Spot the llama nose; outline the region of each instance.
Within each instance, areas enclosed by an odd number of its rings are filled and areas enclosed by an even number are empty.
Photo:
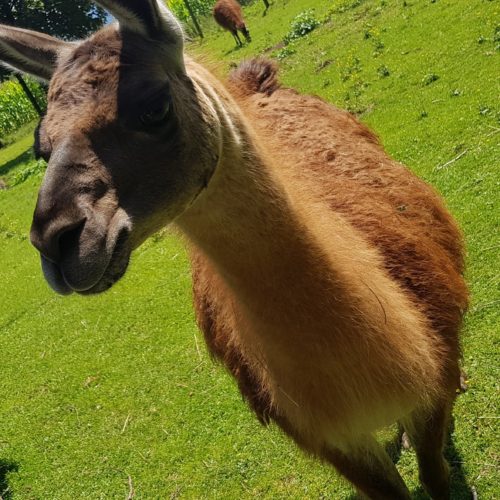
[[[47,221],[43,217],[39,216],[35,213],[30,235],[31,242],[46,259],[54,263],[58,263],[63,259],[65,251],[77,244],[78,239],[86,220],[84,217],[75,217],[71,218],[64,215],[58,217]]]

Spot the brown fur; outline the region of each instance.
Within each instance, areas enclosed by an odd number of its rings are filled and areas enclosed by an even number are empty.
[[[387,391],[399,385],[398,393],[405,390],[404,376],[410,385],[427,394],[431,408],[449,407],[459,383],[458,361],[460,354],[458,333],[468,299],[463,277],[463,247],[461,234],[435,191],[405,168],[388,158],[373,133],[348,113],[335,109],[317,98],[300,95],[293,90],[278,88],[274,65],[262,60],[244,63],[231,75],[229,89],[252,124],[274,167],[276,175],[286,184],[289,196],[298,204],[320,198],[331,212],[332,221],[320,227],[320,238],[337,231],[334,220],[338,217],[359,235],[367,246],[377,250],[386,277],[394,283],[414,310],[426,323],[423,356],[418,360],[412,331],[408,336],[392,339],[395,344],[392,349],[378,351],[372,347],[357,361],[368,366],[372,377],[381,377]],[[257,345],[253,337],[251,348],[240,331],[237,289],[230,289],[212,262],[199,249],[193,249],[193,271],[195,304],[198,321],[213,355],[222,361],[237,380],[241,391],[262,422],[274,420],[304,448],[328,459],[363,489],[358,462],[353,475],[345,471],[338,459],[340,455],[328,446],[321,451],[324,442],[317,433],[321,423],[316,420],[312,435],[289,415],[295,413],[296,405],[307,407],[306,398],[312,397],[311,409],[334,388],[330,385],[309,386],[303,395],[282,391],[283,387],[293,387],[297,380],[283,378],[278,386],[270,379],[267,353],[256,355]],[[389,359],[402,349],[402,363],[436,363],[440,366],[435,373],[416,370],[405,375],[401,365],[395,378],[380,368],[396,369]],[[386,323],[394,305],[384,301],[382,294],[366,282],[363,292],[378,303],[378,313]],[[315,360],[302,374],[302,378],[314,377],[309,370],[319,369],[314,346],[306,347],[305,340],[298,342],[296,355]],[[313,324],[315,315],[310,305],[323,302],[321,297],[307,297],[308,303],[295,302],[306,323]],[[349,382],[338,373],[338,384],[347,383],[351,391],[360,391],[361,378],[344,365]],[[343,330],[335,340],[335,356],[344,350],[351,355],[348,339],[353,334]],[[287,313],[277,310],[275,301],[263,285],[259,292],[272,306],[272,314],[283,320]],[[350,419],[349,408],[342,416],[340,394],[334,399],[339,418]],[[360,267],[358,279],[363,284],[375,270]],[[440,457],[444,438],[442,434],[435,449]],[[309,339],[321,349],[327,348],[320,340]],[[418,415],[425,408],[428,401],[416,406]],[[306,206],[305,217],[315,216],[315,212]],[[386,498],[397,498],[390,486]],[[292,260],[288,266],[299,269],[301,264]],[[352,264],[357,265],[355,252],[352,248]],[[325,206],[316,215],[325,217]],[[291,334],[284,342],[295,342]],[[343,437],[342,430],[337,438],[339,444]],[[337,310],[336,315],[351,315]],[[373,422],[377,411],[372,407]],[[330,330],[333,336],[335,328],[332,323]],[[360,366],[351,358],[352,366]]]
[[[289,89],[276,89],[275,73],[267,62],[255,61],[243,66],[232,75],[230,89],[259,133],[261,142],[267,137],[266,144],[282,175],[296,185],[306,186],[360,232],[363,238],[380,252],[385,270],[406,293],[411,303],[429,322],[433,338],[454,369],[444,370],[443,379],[438,381],[438,386],[448,385],[454,389],[457,383],[456,361],[459,356],[458,331],[467,302],[467,291],[462,277],[463,265],[461,235],[434,190],[403,167],[388,158],[373,134],[348,113],[337,110],[319,99],[300,95]],[[206,297],[216,296],[223,283],[217,283],[216,271],[208,271],[209,263],[200,264],[198,255],[195,259],[195,297],[200,325],[214,354],[223,360],[237,377],[252,406],[259,409],[260,418],[271,413],[271,407],[261,408],[262,401],[271,402],[264,389],[255,387],[255,377],[246,371],[238,372],[242,354],[235,344],[223,313],[218,310],[220,306]],[[218,316],[223,318],[219,330],[216,325]],[[380,304],[385,318],[385,306]]]
[[[213,15],[216,22],[224,29],[230,32],[235,39],[238,45],[242,45],[238,35],[239,30],[249,42],[250,40],[250,36],[245,23],[241,7],[236,0],[218,0],[213,8]]]
[[[130,252],[158,228],[174,221],[189,241],[192,258],[194,299],[197,320],[212,355],[222,361],[235,378],[244,397],[262,423],[276,422],[301,448],[331,463],[369,498],[408,499],[410,494],[389,458],[372,437],[374,430],[398,420],[403,423],[416,449],[422,482],[434,499],[449,498],[449,474],[442,453],[447,424],[459,380],[459,330],[468,299],[463,277],[463,244],[459,230],[434,190],[387,156],[375,135],[352,116],[318,99],[279,86],[274,63],[261,59],[243,63],[231,76],[226,88],[201,66],[172,49],[183,46],[171,33],[164,37],[158,13],[145,0],[129,19],[131,29],[122,31],[109,26],[78,46],[61,45],[58,63],[50,84],[48,113],[39,127],[37,150],[50,162],[39,196],[32,228],[32,240],[43,256],[45,277],[58,292],[98,293],[108,288],[125,273]],[[153,130],[140,121],[145,110],[155,113],[166,101],[170,106]],[[160,33],[154,50],[142,33]],[[8,42],[17,32],[0,27],[0,47],[4,30]],[[138,5],[122,0],[116,14]],[[51,40],[47,52],[58,44]]]

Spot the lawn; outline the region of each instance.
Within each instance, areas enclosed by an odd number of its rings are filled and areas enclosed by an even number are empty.
[[[352,489],[330,469],[301,454],[276,428],[262,429],[242,402],[230,377],[208,358],[192,314],[189,265],[180,238],[168,231],[150,239],[135,253],[127,276],[105,295],[89,298],[56,296],[43,281],[37,254],[28,241],[30,221],[44,167],[30,154],[31,129],[0,153],[0,203],[0,279],[2,294],[0,313],[0,498],[7,499],[141,498],[273,498],[351,498]],[[265,17],[259,0],[244,9],[253,42],[237,50],[231,36],[204,20],[205,40],[192,42],[187,50],[218,68],[221,77],[240,59],[261,53],[281,58],[281,78],[285,84],[322,97],[340,107],[351,109],[376,131],[388,152],[438,188],[464,230],[468,249],[468,272],[472,301],[463,333],[464,366],[470,387],[456,402],[449,454],[453,467],[453,500],[471,498],[464,482],[475,489],[480,499],[500,498],[499,449],[500,311],[500,103],[500,13],[498,1],[476,0],[333,0],[274,0]],[[283,42],[296,15],[314,7],[311,16],[321,23],[309,35],[283,47]],[[425,498],[419,487],[413,451],[403,451],[397,464],[416,498]]]

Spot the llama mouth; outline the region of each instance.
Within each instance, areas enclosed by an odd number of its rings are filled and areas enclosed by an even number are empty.
[[[126,272],[130,261],[131,250],[129,249],[128,240],[128,232],[122,231],[119,235],[116,242],[111,256],[110,261],[101,278],[95,285],[88,289],[78,291],[79,294],[86,295],[99,294],[111,288],[115,283],[121,279]]]
[[[52,289],[57,293],[61,295],[69,295],[74,292],[76,292],[81,295],[88,295],[101,293],[112,287],[125,273],[128,267],[131,252],[128,243],[128,231],[121,231],[117,238],[108,263],[104,270],[97,281],[86,287],[78,286],[72,283],[65,275],[65,264],[57,264],[47,259],[42,255],[41,260],[43,273],[46,280]]]

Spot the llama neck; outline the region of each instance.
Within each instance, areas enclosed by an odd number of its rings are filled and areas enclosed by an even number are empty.
[[[296,251],[305,259],[306,236],[297,227],[297,218],[284,190],[272,177],[260,155],[246,144],[243,151],[224,155],[214,176],[207,190],[179,222],[180,227],[196,245],[205,252],[230,284],[240,287],[244,282],[249,287],[255,279],[262,282],[276,274],[280,268],[281,273],[292,271]],[[285,276],[280,276],[280,282],[283,283]]]
[[[239,111],[226,106],[220,114],[222,141],[219,164],[207,188],[177,222],[182,231],[207,255],[225,281],[249,307],[262,312],[263,300],[272,302],[278,295],[289,310],[292,301],[299,305],[307,296],[311,297],[322,293],[335,282],[336,296],[340,298],[344,289],[349,294],[353,284],[343,283],[343,257],[331,253],[343,253],[346,248],[351,256],[356,245],[344,222],[338,219],[341,226],[333,237],[329,227],[329,244],[326,252],[321,240],[321,231],[313,217],[304,217],[305,210],[301,211],[299,202],[294,196],[293,189],[284,186],[292,179],[281,179],[280,174],[273,166]],[[318,207],[318,219],[325,215],[326,207]],[[336,217],[328,211],[329,224]],[[220,107],[221,102],[216,102],[214,108]],[[307,213],[312,208],[308,204]],[[348,303],[348,296],[343,302]]]

